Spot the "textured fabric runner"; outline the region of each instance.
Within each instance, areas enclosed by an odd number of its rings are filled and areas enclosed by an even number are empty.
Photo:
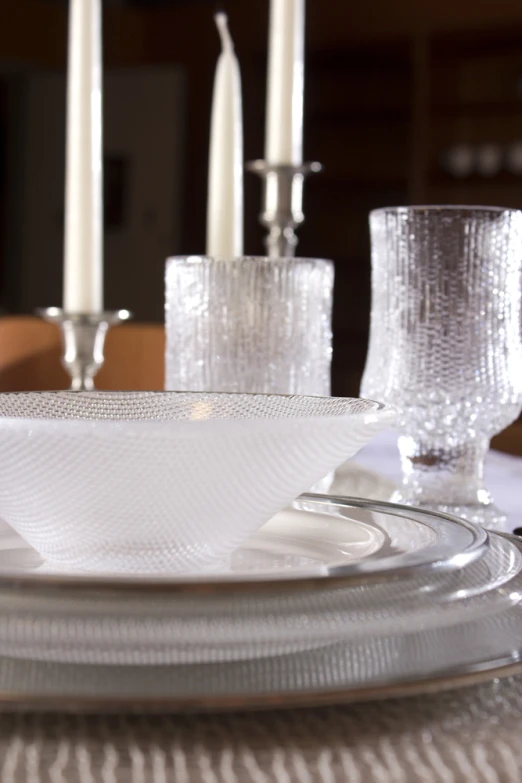
[[[226,715],[154,716],[101,716],[22,714],[0,716],[0,783],[186,783],[335,783],[342,780],[351,783],[410,783],[442,781],[446,783],[520,783],[522,779],[522,676],[438,694],[342,707]],[[353,466],[337,480],[337,490],[349,488],[356,494],[383,499],[398,476],[398,462],[393,438],[386,434],[364,450],[357,461],[365,470]],[[522,460],[492,453],[488,460],[488,484],[498,505],[509,514],[508,531],[521,524],[520,495]],[[370,474],[367,469],[381,474],[384,478]]]
[[[48,781],[52,783],[288,783],[374,783],[429,783],[437,781],[448,783],[519,783],[522,779],[522,678],[512,678],[456,691],[369,704],[324,709],[225,715],[191,715],[183,717],[127,716],[96,717],[33,715],[5,716],[0,718],[1,783]]]

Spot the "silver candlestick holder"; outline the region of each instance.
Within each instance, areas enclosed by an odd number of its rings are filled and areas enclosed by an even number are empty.
[[[260,222],[269,230],[265,242],[268,257],[274,258],[291,257],[295,255],[295,250],[298,240],[294,230],[304,221],[304,215],[302,209],[303,187],[304,180],[307,175],[321,171],[322,166],[319,162],[304,163],[300,165],[276,165],[270,164],[263,160],[255,160],[247,164],[247,170],[256,173],[264,179],[264,208],[260,214]]]
[[[70,313],[56,307],[50,307],[36,310],[37,314],[48,322],[59,325],[61,329],[63,350],[62,363],[71,378],[71,390],[78,391],[89,391],[94,389],[94,377],[104,363],[104,348],[105,338],[109,327],[129,320],[132,316],[128,310],[108,311],[97,313]]]

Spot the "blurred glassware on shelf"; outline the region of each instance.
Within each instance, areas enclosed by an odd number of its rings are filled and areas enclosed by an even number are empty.
[[[461,143],[452,146],[444,150],[441,155],[441,164],[444,170],[448,172],[451,176],[458,178],[465,178],[471,175],[475,171],[476,158],[476,154],[472,145],[465,143]]]
[[[496,143],[486,143],[478,146],[476,153],[476,169],[478,174],[483,177],[493,177],[498,175],[502,169],[503,163],[503,149],[501,145]]]
[[[522,141],[516,141],[508,146],[505,158],[505,168],[512,174],[518,176],[522,176]]]

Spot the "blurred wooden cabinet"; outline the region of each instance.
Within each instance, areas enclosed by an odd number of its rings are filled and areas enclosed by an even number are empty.
[[[325,171],[306,182],[304,210],[307,219],[299,232],[299,253],[332,258],[336,262],[333,392],[356,395],[365,359],[370,307],[370,251],[367,213],[375,207],[413,203],[471,203],[522,206],[522,177],[504,164],[506,148],[522,139],[522,4],[517,0],[478,2],[474,0],[381,0],[359,4],[328,0],[307,3],[305,122],[305,158],[322,162]],[[125,178],[148,197],[129,209],[135,222],[131,238],[115,229],[107,239],[107,305],[133,308],[142,319],[162,320],[163,258],[170,252],[200,252],[204,247],[208,139],[213,76],[220,43],[212,21],[212,3],[165,2],[129,8],[120,3],[104,3],[106,70],[131,66],[186,74],[186,92],[178,79],[175,99],[169,86],[148,88],[143,80],[133,103],[133,86],[121,83],[116,93],[107,81],[106,122],[114,224],[127,206],[118,201],[118,189]],[[9,140],[9,192],[18,198],[27,176],[34,183],[30,220],[21,219],[4,202],[2,292],[7,309],[27,312],[35,304],[56,304],[61,278],[61,241],[46,245],[39,237],[50,205],[56,210],[63,183],[63,112],[38,88],[33,96],[32,125],[42,124],[21,175],[12,172],[18,153],[29,154],[22,132]],[[246,160],[263,155],[268,0],[228,0],[227,7],[242,74]],[[25,61],[16,80],[37,77],[36,70],[65,64],[65,3],[38,3],[38,28],[28,30],[27,0],[17,0],[0,31],[0,65],[2,41],[12,63]],[[486,176],[475,167],[465,176],[453,176],[444,164],[446,151],[463,144],[473,156],[481,145],[498,145],[503,157],[499,171]],[[260,184],[253,175],[245,175],[245,251],[263,253],[263,233],[259,225]],[[139,145],[142,157],[152,153],[155,162],[137,180],[137,167],[124,163],[126,145]],[[181,144],[175,119],[181,115],[186,119],[185,143]],[[45,178],[34,177],[36,161],[45,161]],[[16,99],[8,116],[17,116],[25,108]],[[151,199],[159,193],[163,211],[160,216]],[[110,125],[118,126],[123,145],[111,135]],[[53,224],[59,236],[60,214]],[[0,82],[12,81],[4,72]]]
[[[431,202],[492,204],[522,208],[522,160],[516,170],[510,164],[510,153],[514,146],[522,141],[522,28],[507,31],[471,34],[458,36],[435,36],[431,42],[430,59],[429,108],[430,118],[428,167],[424,173],[428,197]],[[459,176],[452,176],[441,163],[444,152],[458,144],[467,145],[471,158],[469,171]],[[486,146],[497,158],[490,170],[481,164],[481,155]]]
[[[305,255],[326,256],[335,260],[336,272],[334,322],[333,393],[357,395],[366,352],[370,303],[370,251],[368,229],[368,212],[379,206],[403,204],[408,201],[412,128],[412,96],[413,66],[408,42],[390,45],[377,44],[320,54],[313,54],[309,57],[305,122],[307,151],[324,165],[324,172],[307,182],[305,201],[306,220],[300,234]]]
[[[185,140],[185,75],[182,67],[169,65],[108,69],[104,77],[105,304],[110,310],[126,306],[140,320],[162,320],[164,301],[163,279],[165,258],[181,250],[181,234]],[[31,314],[35,307],[61,305],[65,160],[65,76],[59,72],[38,70],[18,75],[12,100],[17,102],[18,111],[11,114],[12,132],[19,134],[20,146],[12,148],[9,223],[10,242],[3,259],[4,275],[10,282],[2,301],[7,310]]]
[[[486,32],[480,29],[465,34],[420,32],[397,44],[368,44],[310,56],[307,86],[306,147],[325,165],[324,173],[307,183],[305,211],[307,219],[300,234],[307,255],[327,255],[336,261],[336,285],[334,323],[334,394],[357,394],[365,359],[370,309],[370,248],[367,224],[369,211],[376,207],[415,203],[480,204],[522,207],[522,24],[510,28]],[[445,153],[460,144],[471,157],[471,170],[464,175],[454,176],[444,165]],[[509,153],[520,141],[518,173],[509,164]],[[499,158],[490,171],[481,163],[483,153]]]

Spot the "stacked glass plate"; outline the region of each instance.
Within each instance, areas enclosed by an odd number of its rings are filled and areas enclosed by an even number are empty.
[[[47,564],[7,526],[0,536],[0,702],[61,707],[68,702],[98,709],[132,704],[141,708],[243,707],[361,699],[462,682],[481,676],[514,671],[522,655],[522,548],[516,538],[486,532],[468,522],[392,504],[308,494],[273,519],[218,567],[204,573],[159,577],[102,576],[68,572]]]

